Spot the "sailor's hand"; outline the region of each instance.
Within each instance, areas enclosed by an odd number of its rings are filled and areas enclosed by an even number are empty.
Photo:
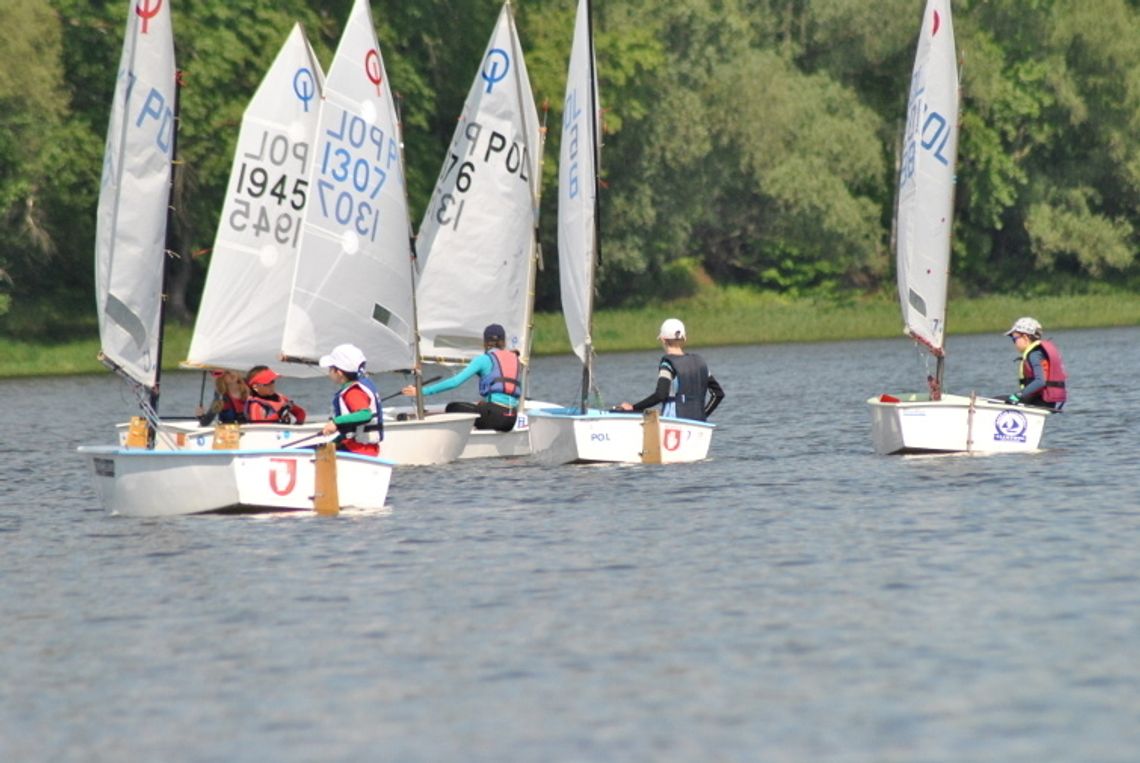
[[[633,406],[628,402],[621,402],[616,408],[623,411],[633,411]]]
[[[416,394],[416,389],[414,385],[407,385],[401,389],[401,394],[405,396],[414,397]]]
[[[1005,403],[1014,405],[1018,405],[1022,404],[1022,401],[1018,394],[1011,394],[1005,399]]]
[[[321,434],[327,436],[331,435],[339,431],[335,422],[331,421],[326,422],[321,431]]]

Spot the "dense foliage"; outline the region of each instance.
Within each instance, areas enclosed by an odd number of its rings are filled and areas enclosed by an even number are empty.
[[[796,294],[875,289],[891,283],[890,241],[895,147],[900,132],[922,1],[909,0],[604,0],[595,6],[596,43],[605,123],[601,305],[633,303],[684,293],[703,278]],[[1138,281],[1140,240],[1140,3],[1135,0],[958,0],[954,5],[964,98],[955,233],[955,285],[976,292],[1028,289],[1057,292]],[[0,22],[8,32],[0,62],[0,313],[9,300],[90,314],[95,204],[107,116],[128,0],[0,0]],[[205,273],[241,111],[292,25],[301,21],[326,68],[351,1],[172,0],[179,67],[183,70],[176,260],[171,283],[170,312],[188,319]],[[390,77],[402,100],[413,221],[428,198],[458,114],[499,9],[499,0],[373,0],[373,10]],[[517,0],[515,8],[537,102],[550,102],[543,209],[546,271],[540,280],[539,308],[557,308],[554,205],[560,110],[575,4],[574,0]]]

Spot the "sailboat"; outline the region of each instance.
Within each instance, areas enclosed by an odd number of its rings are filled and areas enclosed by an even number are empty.
[[[598,214],[598,188],[600,113],[589,0],[579,0],[564,105],[559,172],[559,266],[562,307],[573,351],[582,362],[581,392],[578,407],[535,410],[530,413],[531,443],[535,456],[547,463],[600,462],[641,463],[669,463],[699,461],[707,457],[715,424],[660,416],[656,410],[640,414],[611,412],[588,408],[588,398],[594,386],[594,352],[592,336],[594,281],[599,249]]]
[[[416,291],[421,360],[447,365],[465,364],[483,352],[483,327],[496,322],[505,327],[508,349],[519,353],[525,390],[532,340],[535,280],[540,256],[537,237],[544,130],[540,127],[530,83],[510,4],[506,1],[501,10],[465,104],[415,242],[418,277]],[[531,451],[525,397],[512,432],[474,430],[460,458],[528,455]]]
[[[928,0],[925,7],[910,87],[899,177],[895,242],[899,296],[907,333],[936,360],[936,372],[928,378],[929,393],[885,393],[868,398],[872,419],[872,438],[874,450],[879,454],[959,452],[1013,452],[1037,450],[1050,410],[1010,405],[975,395],[943,394],[947,297],[958,131],[959,91],[953,26],[949,0]]]
[[[367,0],[355,0],[326,79],[308,182],[309,199],[305,205],[292,286],[288,298],[280,352],[288,359],[312,364],[338,344],[351,343],[363,349],[370,373],[419,369],[411,245],[400,126]],[[437,464],[456,460],[466,444],[475,415],[455,413],[401,421],[385,421],[381,453],[401,464]],[[301,434],[304,428],[275,428]]]
[[[333,452],[296,451],[239,449],[170,450],[155,447],[163,428],[158,416],[163,321],[162,306],[163,266],[177,122],[176,107],[177,90],[172,27],[169,3],[146,9],[131,2],[108,131],[98,211],[96,246],[96,298],[100,322],[101,360],[136,389],[144,416],[136,419],[127,446],[82,446],[77,449],[89,465],[100,500],[109,511],[125,515],[163,516],[234,510],[311,510],[333,514],[343,506],[371,509],[384,506],[392,467],[391,461]]]
[[[182,365],[190,368],[246,370],[258,364],[268,365],[281,375],[299,377],[319,375],[313,366],[279,361],[285,311],[295,263],[303,210],[308,194],[307,184],[324,75],[300,24],[296,23],[244,112],[226,194],[188,354]],[[154,446],[161,449],[212,448],[215,428],[199,426],[196,419],[165,419],[160,422]],[[283,433],[260,429],[253,436],[241,435],[242,444],[248,447],[280,447]],[[129,424],[120,424],[120,442],[128,436]]]

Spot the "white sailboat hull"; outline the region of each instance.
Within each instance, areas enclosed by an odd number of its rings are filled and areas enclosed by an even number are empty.
[[[468,441],[475,414],[436,414],[425,420],[385,421],[381,453],[383,458],[399,465],[432,465],[449,463],[458,459]],[[274,450],[279,452],[295,443],[300,447],[316,441],[316,436],[323,426],[322,422],[302,425],[264,424],[247,424],[240,427],[240,448],[244,450]],[[211,427],[201,427],[193,420],[162,422],[156,435],[155,450],[208,450],[213,448],[215,429]],[[119,424],[120,444],[124,444],[129,424]]]
[[[1046,419],[1053,413],[1049,409],[1011,405],[967,396],[943,394],[940,400],[932,401],[928,394],[906,393],[871,397],[867,402],[871,410],[873,447],[878,454],[977,452],[986,453],[1030,452],[1039,449]]]
[[[111,446],[81,446],[78,450],[89,465],[100,501],[108,511],[122,515],[148,517],[176,516],[222,511],[261,511],[314,510],[316,472],[314,452],[297,450],[165,450],[128,449]],[[387,460],[339,452],[336,456],[336,480],[340,507],[347,509],[378,509],[384,507],[393,463]]]
[[[576,409],[549,409],[531,413],[529,423],[533,455],[545,464],[560,464],[586,462],[651,463],[657,462],[646,448],[645,429],[648,418],[638,413],[613,413],[592,409],[585,415],[577,413]],[[707,422],[661,417],[658,421],[657,443],[661,464],[696,462],[707,458],[715,425]]]

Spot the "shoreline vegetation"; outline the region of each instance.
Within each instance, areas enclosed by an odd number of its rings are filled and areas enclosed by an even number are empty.
[[[894,295],[842,297],[791,297],[761,293],[737,287],[708,287],[696,296],[645,307],[600,310],[594,316],[594,344],[599,353],[657,349],[656,332],[665,317],[678,317],[686,324],[691,346],[701,349],[722,346],[894,338],[903,338],[901,315]],[[1042,322],[1047,334],[1062,330],[1140,325],[1140,298],[1130,292],[1085,295],[1029,297],[1007,295],[952,299],[948,327],[951,336],[1005,331],[1018,316],[1032,315]],[[96,329],[84,327],[84,338],[64,342],[22,341],[8,336],[0,337],[0,378],[90,374],[106,372],[96,358],[99,345]],[[570,349],[561,313],[536,313],[533,356],[568,354]],[[163,370],[177,370],[189,347],[191,326],[168,326],[164,347]]]

